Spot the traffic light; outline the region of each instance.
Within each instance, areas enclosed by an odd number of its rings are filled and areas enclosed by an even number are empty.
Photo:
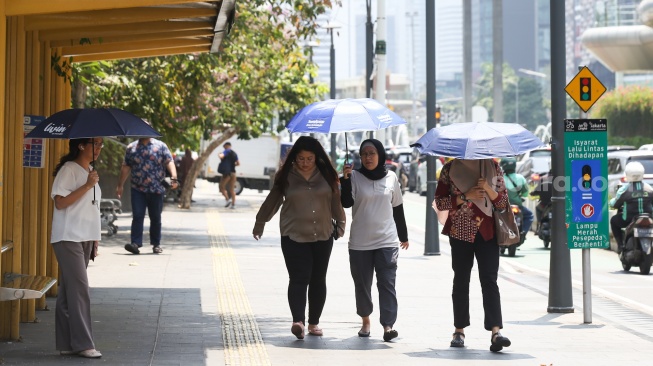
[[[436,105],[435,109],[435,113],[434,113],[436,125],[440,124],[441,120],[441,107],[438,105]]]
[[[581,77],[580,80],[580,94],[581,92],[580,99],[583,101],[590,101],[591,99],[591,78],[587,77]]]
[[[591,173],[591,167],[588,165],[584,165],[582,168],[582,187],[586,189],[592,188],[591,187],[591,178],[592,180]]]

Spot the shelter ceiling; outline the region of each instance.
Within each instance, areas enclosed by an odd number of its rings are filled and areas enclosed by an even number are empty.
[[[50,47],[61,47],[63,57],[72,57],[74,62],[79,62],[114,59],[171,55],[193,52],[218,52],[220,43],[232,25],[235,9],[235,0],[199,1],[169,0],[107,0],[85,1],[53,0],[7,0],[6,7],[7,15],[25,15],[25,30],[38,32],[38,36],[41,41],[50,42]]]

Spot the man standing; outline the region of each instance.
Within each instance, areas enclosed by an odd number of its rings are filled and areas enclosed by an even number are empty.
[[[143,239],[143,227],[146,208],[150,221],[150,242],[153,247],[153,253],[158,254],[162,253],[161,243],[161,215],[163,207],[165,188],[162,183],[164,181],[166,167],[170,174],[172,189],[176,189],[178,185],[176,168],[169,148],[164,142],[151,138],[143,138],[128,144],[121,170],[118,185],[116,189],[116,195],[120,200],[123,190],[123,186],[131,170],[131,200],[133,215],[131,230],[131,242],[125,245],[125,249],[134,254],[139,254]]]
[[[224,151],[219,154],[221,161],[218,167],[218,171],[222,176],[220,180],[219,188],[226,201],[225,207],[231,206],[231,209],[235,209],[236,193],[235,195],[236,172],[235,167],[240,165],[236,152],[231,149],[231,142],[227,142],[223,145]]]

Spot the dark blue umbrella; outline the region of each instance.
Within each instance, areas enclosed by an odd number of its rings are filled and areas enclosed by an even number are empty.
[[[301,109],[290,121],[286,126],[289,132],[320,133],[330,133],[364,131],[374,131],[407,123],[401,117],[374,99],[366,98],[359,99],[332,99],[313,103]]]
[[[96,109],[69,109],[58,112],[47,118],[24,137],[29,138],[41,138],[68,139],[102,137],[160,137],[161,135],[139,117],[120,109],[114,108],[100,108]]]
[[[429,130],[411,146],[417,148],[421,153],[467,159],[482,159],[498,157],[516,156],[544,145],[544,143],[532,133],[520,125],[513,123],[481,122],[468,122],[464,123],[457,123]]]

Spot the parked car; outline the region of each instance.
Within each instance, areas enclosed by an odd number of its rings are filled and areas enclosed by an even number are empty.
[[[638,150],[644,150],[653,151],[653,144],[645,144],[641,146],[640,146]]]
[[[608,152],[607,156],[608,162],[608,192],[609,196],[614,196],[616,192],[617,186],[626,181],[624,171],[626,164],[632,161],[638,161],[645,167],[644,182],[653,185],[653,151],[641,150],[627,150],[625,151],[618,151]]]
[[[636,150],[635,146],[629,145],[610,145],[606,148],[608,152],[615,151]],[[648,145],[644,145],[642,146],[646,146]],[[641,147],[639,148],[643,150]]]

